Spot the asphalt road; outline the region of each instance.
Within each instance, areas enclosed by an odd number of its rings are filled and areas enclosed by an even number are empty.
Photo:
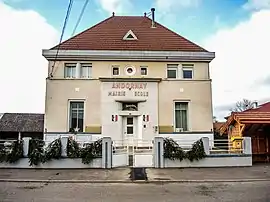
[[[204,183],[166,184],[134,184],[130,183],[126,184],[110,184],[106,183],[102,184],[61,183],[58,184],[54,183],[49,184],[39,183],[0,183],[0,202],[6,202],[71,202],[75,201],[84,202],[133,202],[137,201],[154,202],[176,202],[180,201],[187,202],[205,202],[220,201],[225,202],[229,201],[236,202],[270,202],[270,182],[246,182],[244,183]]]

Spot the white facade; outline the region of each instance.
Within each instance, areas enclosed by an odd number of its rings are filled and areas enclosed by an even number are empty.
[[[110,137],[114,140],[130,139],[130,138],[138,140],[152,140],[158,133],[158,82],[133,82],[131,79],[130,81],[118,82],[102,82],[101,89],[101,108],[102,112],[101,116],[102,126],[102,135]],[[131,105],[135,105],[137,109],[131,110],[133,109]],[[131,109],[122,109],[126,105]]]

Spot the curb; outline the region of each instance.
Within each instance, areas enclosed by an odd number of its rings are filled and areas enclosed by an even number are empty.
[[[10,182],[29,183],[92,183],[90,184],[99,183],[128,183],[153,184],[172,183],[217,183],[236,182],[251,182],[270,181],[270,179],[238,179],[224,180],[220,179],[216,180],[147,180],[149,181],[141,180],[132,181],[130,180],[45,180],[25,179],[0,179],[0,182]]]

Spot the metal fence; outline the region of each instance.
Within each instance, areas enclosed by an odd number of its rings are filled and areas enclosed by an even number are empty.
[[[235,153],[239,153],[239,154],[243,153],[243,140],[241,141],[235,142],[231,140],[227,139],[217,139],[213,141],[215,142],[214,143],[213,147],[210,147],[210,154],[217,154],[228,153],[226,154]]]

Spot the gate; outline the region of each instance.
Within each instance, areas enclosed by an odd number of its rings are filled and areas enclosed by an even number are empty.
[[[124,140],[114,140],[112,143],[112,167],[119,167],[128,166],[128,157],[129,159],[128,150],[128,145],[126,145]]]
[[[112,159],[113,167],[127,166],[134,167],[153,167],[153,142],[150,140],[140,140],[129,138],[130,139],[126,139],[118,141],[113,141],[112,154]]]

